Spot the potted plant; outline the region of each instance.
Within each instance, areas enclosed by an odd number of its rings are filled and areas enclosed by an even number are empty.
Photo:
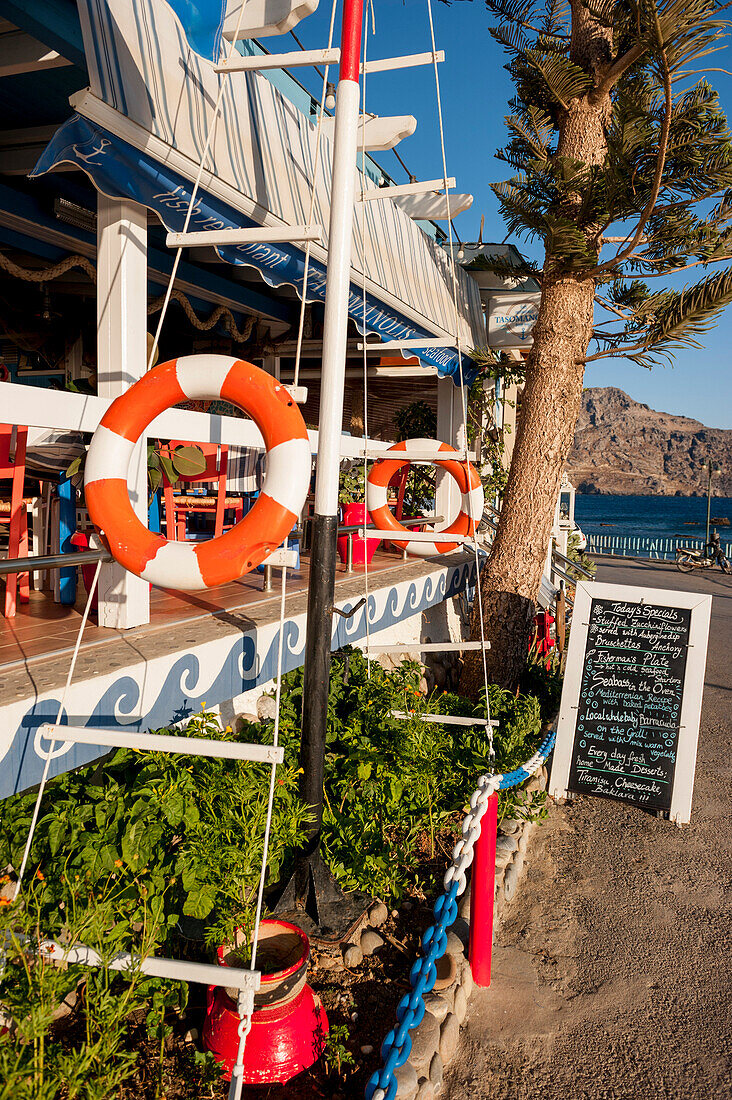
[[[244,1054],[243,1077],[245,1085],[285,1083],[314,1063],[323,1051],[329,1022],[319,999],[306,983],[309,948],[308,937],[300,928],[284,920],[271,918],[262,920],[259,926],[256,965],[262,976],[260,989],[253,1000],[255,1006]],[[203,1033],[203,1044],[223,1066],[225,1078],[230,1080],[238,1049],[240,1019],[237,1009],[237,989],[211,986],[207,992],[207,1010]],[[217,956],[219,965],[248,968],[250,960],[250,935],[238,928],[232,944],[219,946]]]
[[[365,506],[365,487],[364,466],[362,462],[350,461],[341,469],[339,489],[339,502],[341,509],[341,523],[345,526],[368,523],[370,519]],[[365,539],[354,531],[351,536],[353,543],[352,563],[354,567],[363,568],[370,563],[381,540],[377,538]],[[342,562],[346,563],[348,559],[348,535],[343,535],[337,539],[338,554]]]

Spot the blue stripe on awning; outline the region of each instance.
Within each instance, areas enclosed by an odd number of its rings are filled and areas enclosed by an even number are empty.
[[[102,128],[77,115],[59,128],[30,175],[39,176],[65,162],[74,163],[88,174],[97,189],[108,196],[129,199],[155,211],[170,232],[182,232],[193,188],[190,181]],[[276,288],[290,284],[302,298],[304,281],[304,251],[293,246],[278,244],[249,244],[218,248],[217,253],[228,263],[255,267],[269,286]],[[402,315],[368,292],[364,314],[362,288],[352,283],[348,302],[349,314],[362,334],[376,334],[383,340],[410,340],[422,337],[434,339],[434,334],[415,326]],[[189,231],[254,227],[256,223],[203,189],[199,189],[189,227]],[[460,381],[460,362],[457,351],[451,348],[425,349],[410,351],[425,364],[436,367],[440,376],[450,376],[457,385]],[[324,265],[311,257],[308,276],[307,301],[325,301],[326,271]],[[462,355],[462,372],[465,383],[470,385],[479,371],[472,359]]]

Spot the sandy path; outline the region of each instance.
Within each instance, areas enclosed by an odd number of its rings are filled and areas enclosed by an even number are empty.
[[[732,785],[732,578],[712,575],[687,578],[669,568],[611,564],[601,567],[599,580],[713,592],[715,596],[691,826],[678,828],[627,805],[586,798],[552,809],[548,820],[531,841],[525,878],[497,936],[492,988],[474,993],[460,1051],[450,1068],[443,1095],[449,1100],[548,1100],[555,1097],[595,1100],[708,1100],[732,1096],[732,999],[730,969],[732,938],[730,789]]]

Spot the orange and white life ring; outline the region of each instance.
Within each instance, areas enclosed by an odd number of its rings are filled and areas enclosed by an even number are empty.
[[[204,354],[187,356],[158,365],[112,403],[100,422],[90,445],[85,466],[85,498],[90,517],[104,537],[114,558],[131,572],[161,587],[195,591],[230,582],[251,570],[281,544],[293,526],[305,500],[311,477],[311,450],[303,417],[287,389],[269,374],[251,364],[228,356]],[[266,469],[261,492],[252,510],[227,533],[203,543],[174,542],[147,530],[133,511],[127,488],[127,473],[133,451],[146,426],[163,411],[188,399],[202,400],[219,398],[233,403],[250,415],[261,431],[267,452]]]
[[[445,542],[400,541],[390,537],[393,532],[409,535],[409,530],[398,521],[388,506],[388,486],[395,473],[410,461],[409,455],[436,449],[446,454],[445,460],[436,460],[435,465],[445,470],[457,481],[461,494],[461,504],[460,511],[455,521],[439,534],[452,534],[469,537],[473,535],[482,517],[485,501],[483,488],[478,472],[470,462],[453,460],[448,456],[459,453],[447,444],[425,439],[410,439],[396,444],[386,451],[386,455],[394,454],[400,457],[381,459],[374,464],[367,478],[367,508],[377,529],[390,533],[389,540],[412,556],[427,557],[452,552],[461,544]]]

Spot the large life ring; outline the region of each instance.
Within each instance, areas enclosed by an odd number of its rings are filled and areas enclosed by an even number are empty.
[[[470,462],[453,460],[448,456],[459,453],[447,444],[425,439],[410,439],[396,444],[386,451],[387,455],[396,454],[400,457],[380,459],[372,467],[367,480],[367,508],[376,527],[380,530],[390,534],[389,540],[412,556],[429,557],[454,551],[461,543],[402,541],[390,537],[393,532],[409,535],[409,529],[403,526],[392,513],[388,504],[388,486],[395,473],[410,461],[409,454],[437,448],[440,453],[445,452],[446,460],[436,460],[435,465],[445,470],[457,481],[461,494],[461,505],[459,514],[451,525],[438,533],[472,537],[482,517],[485,504],[484,492],[479,474]]]
[[[129,571],[160,587],[192,591],[228,583],[259,565],[265,557],[280,545],[294,525],[305,500],[311,478],[311,450],[303,417],[287,389],[269,374],[251,364],[228,356],[204,354],[187,356],[158,365],[112,403],[92,438],[85,465],[85,499],[91,520],[103,536],[114,558]],[[266,470],[260,495],[250,512],[227,533],[202,543],[174,542],[147,530],[133,511],[127,488],[127,472],[135,445],[149,423],[167,408],[185,401],[215,399],[230,401],[251,416],[261,431],[267,453]]]

